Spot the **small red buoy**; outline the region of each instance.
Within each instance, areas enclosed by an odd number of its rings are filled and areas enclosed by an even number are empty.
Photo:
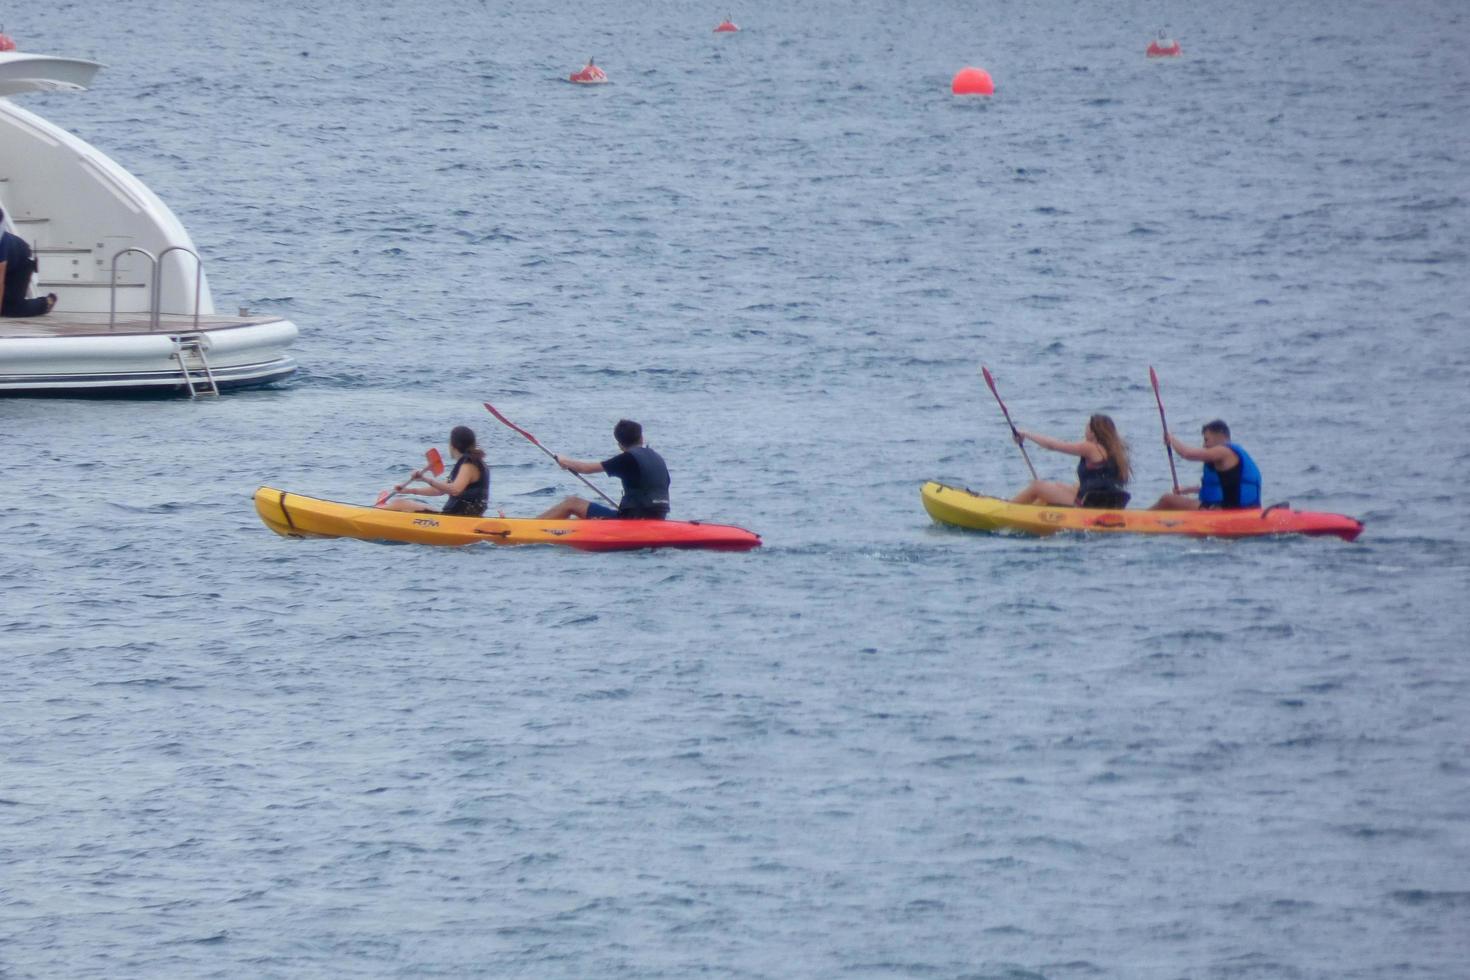
[[[1148,58],[1177,57],[1182,53],[1181,44],[1176,40],[1165,37],[1165,33],[1161,31],[1158,38],[1150,42],[1146,50],[1146,54]]]
[[[4,52],[16,50],[16,45],[13,39],[7,35],[0,33],[0,52]]]
[[[606,73],[599,67],[595,65],[594,59],[589,58],[587,65],[580,71],[570,75],[569,80],[574,83],[583,84],[602,84],[608,81]]]
[[[995,85],[989,73],[983,69],[974,67],[964,67],[954,77],[952,83],[952,93],[956,95],[979,95],[990,96],[995,92]]]
[[[714,32],[719,33],[738,32],[740,29],[733,21],[731,17],[727,17],[727,19],[714,28]]]

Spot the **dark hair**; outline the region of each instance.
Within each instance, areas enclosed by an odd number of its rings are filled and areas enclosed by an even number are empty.
[[[1131,478],[1131,469],[1127,444],[1122,438],[1110,416],[1098,413],[1091,416],[1088,425],[1089,429],[1112,462],[1116,465],[1120,483],[1127,483]]]
[[[1231,434],[1228,426],[1223,420],[1215,419],[1205,424],[1202,428],[1202,433],[1208,433],[1212,432],[1220,434],[1229,439]]]
[[[621,418],[616,424],[613,431],[615,439],[620,447],[625,448],[636,446],[642,441],[643,434],[641,425],[637,422]]]
[[[483,462],[485,454],[477,445],[476,433],[466,425],[455,426],[450,435],[450,444],[452,448],[469,457],[477,463]]]

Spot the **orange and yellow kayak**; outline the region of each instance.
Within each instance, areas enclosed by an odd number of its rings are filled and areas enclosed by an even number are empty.
[[[761,537],[747,530],[727,525],[662,520],[552,520],[451,516],[434,513],[407,513],[324,500],[261,486],[254,495],[255,507],[263,522],[276,533],[289,537],[335,537],[454,546],[485,542],[502,545],[551,544],[587,551],[611,551],[663,548],[745,551],[761,546]]]
[[[1288,505],[1235,510],[1167,511],[1139,510],[1114,510],[1022,505],[932,481],[923,485],[920,496],[926,510],[935,520],[948,525],[983,531],[1010,531],[1043,536],[1065,531],[1240,538],[1290,534],[1337,536],[1350,542],[1364,530],[1361,521],[1343,515],[1292,510]]]

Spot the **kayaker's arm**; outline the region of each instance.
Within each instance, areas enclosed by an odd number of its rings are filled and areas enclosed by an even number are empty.
[[[421,495],[441,495],[460,496],[478,477],[477,467],[473,477],[471,474],[471,467],[477,464],[468,463],[461,466],[459,474],[452,483],[441,482],[427,475],[421,475],[420,479],[431,488],[434,492]]]
[[[1026,430],[1018,430],[1019,435],[1049,450],[1085,458],[1094,463],[1098,463],[1103,455],[1102,451],[1094,444],[1085,441],[1079,442],[1066,442]]]
[[[601,461],[585,461],[556,455],[555,459],[562,468],[575,473],[587,474],[604,473]]]
[[[1174,450],[1184,459],[1196,462],[1205,462],[1213,464],[1229,463],[1230,465],[1216,467],[1220,469],[1229,469],[1234,465],[1231,461],[1235,455],[1229,447],[1223,445],[1212,447],[1193,447],[1181,441],[1178,437],[1170,434],[1170,442]]]
[[[430,479],[420,471],[415,471],[407,482],[394,486],[394,494],[409,494],[419,496],[440,496],[442,492],[431,487],[423,488],[415,488],[414,484],[418,482],[430,483]]]

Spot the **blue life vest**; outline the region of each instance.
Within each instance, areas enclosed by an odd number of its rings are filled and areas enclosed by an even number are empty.
[[[1261,474],[1253,460],[1245,450],[1231,441],[1225,445],[1236,454],[1239,460],[1238,465],[1222,474],[1207,462],[1203,468],[1199,500],[1201,506],[1225,509],[1250,508],[1261,506]]]

